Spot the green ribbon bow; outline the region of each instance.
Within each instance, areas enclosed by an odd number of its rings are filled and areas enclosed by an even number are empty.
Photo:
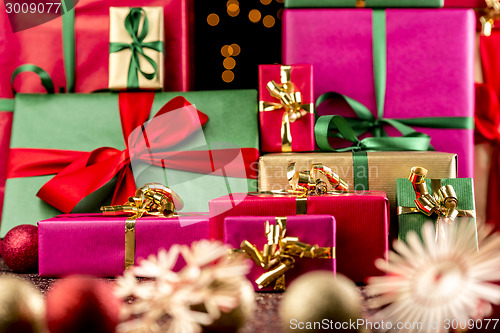
[[[162,41],[144,42],[145,39],[149,32],[149,21],[145,12],[142,8],[134,8],[129,9],[131,10],[125,19],[124,25],[126,30],[132,38],[132,42],[131,44],[116,42],[110,43],[109,53],[119,52],[126,49],[130,49],[131,53],[131,60],[129,66],[127,85],[128,88],[138,88],[139,84],[138,71],[147,79],[150,80],[156,76],[158,64],[150,57],[145,54],[144,49],[145,48],[153,49],[164,54],[164,44]],[[140,63],[140,55],[153,67],[153,72],[149,73],[142,70]],[[141,31],[139,31],[142,16],[144,18]]]
[[[409,150],[416,151],[434,150],[430,144],[430,137],[426,134],[417,131],[409,126],[414,126],[432,128],[455,129],[474,129],[474,121],[472,117],[426,117],[402,119],[394,119],[384,118],[385,97],[386,91],[387,52],[386,29],[386,15],[385,10],[373,10],[373,17],[372,21],[374,81],[377,109],[377,117],[374,116],[368,108],[359,102],[344,95],[332,92],[325,93],[316,100],[316,107],[331,98],[340,97],[346,101],[356,114],[358,118],[346,118],[336,115],[330,115],[319,117],[316,122],[315,129],[316,142],[321,150],[341,152],[350,151],[405,151]],[[354,142],[352,146],[339,149],[332,148],[328,141],[328,137],[336,137],[345,139]],[[389,137],[383,128],[384,125],[392,126],[401,133],[401,137]],[[357,136],[370,131],[375,136],[360,140]]]

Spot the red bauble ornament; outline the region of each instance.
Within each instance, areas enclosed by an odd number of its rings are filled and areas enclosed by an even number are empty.
[[[38,268],[38,230],[37,226],[24,224],[15,227],[6,234],[2,242],[1,252],[6,265],[15,272],[22,273],[37,272]]]
[[[119,320],[119,314],[121,303],[114,295],[112,285],[108,282],[90,277],[86,276],[75,275],[63,279],[57,282],[47,296],[46,300],[47,322],[50,333],[86,333],[90,332],[95,333],[114,333]]]

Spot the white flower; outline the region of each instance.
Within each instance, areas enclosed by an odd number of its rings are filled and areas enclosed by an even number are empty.
[[[432,223],[427,223],[422,227],[423,243],[414,231],[407,235],[407,244],[399,240],[394,243],[394,252],[390,251],[388,264],[380,258],[375,264],[378,268],[386,272],[386,276],[369,278],[366,294],[374,297],[367,302],[370,308],[379,309],[373,316],[372,320],[390,322],[394,325],[392,331],[407,332],[447,332],[447,323],[456,322],[466,326],[469,319],[477,319],[478,314],[485,315],[484,306],[491,303],[500,304],[500,287],[490,282],[500,281],[500,234],[491,234],[491,228],[479,228],[477,238],[480,251],[476,249],[476,234],[473,225],[465,223],[444,224],[441,232],[445,231],[446,237],[435,238],[436,232]],[[396,329],[397,322],[413,324],[411,328]],[[422,323],[421,327],[413,323]]]
[[[209,325],[219,318],[222,312],[229,312],[240,305],[241,289],[244,284],[248,283],[245,277],[250,268],[251,264],[244,256],[228,256],[229,248],[218,242],[203,240],[198,242],[194,242],[191,247],[178,245],[172,246],[168,252],[162,249],[157,256],[150,256],[145,260],[141,261],[140,265],[125,272],[123,276],[117,279],[115,295],[125,299],[132,297],[132,301],[124,305],[121,314],[123,321],[117,328],[117,332],[138,333],[154,333],[158,332],[181,333],[202,332],[202,325]],[[187,265],[177,273],[172,271],[180,254],[184,259]],[[135,277],[145,277],[149,280],[139,282]]]

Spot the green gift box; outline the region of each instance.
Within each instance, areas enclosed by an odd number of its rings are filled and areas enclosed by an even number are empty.
[[[397,191],[398,218],[399,230],[398,237],[405,242],[408,231],[415,231],[421,239],[422,237],[421,231],[423,225],[427,222],[431,221],[435,223],[438,217],[435,213],[429,216],[421,212],[407,213],[402,213],[402,211],[417,210],[417,206],[415,202],[416,197],[416,193],[412,183],[409,179],[398,178],[396,183]],[[472,178],[452,178],[448,179],[429,179],[425,180],[428,192],[431,196],[443,186],[451,185],[456,193],[456,197],[458,201],[457,210],[467,212],[467,215],[473,215],[475,210],[474,195],[474,188]],[[452,223],[465,223],[475,230],[476,234],[476,247],[477,245],[477,227],[475,217],[461,216],[466,214],[461,213]]]
[[[32,159],[34,163],[43,160],[43,155],[37,155],[39,151],[84,152],[89,152],[102,147],[111,147],[119,151],[126,149],[119,106],[119,93],[98,93],[94,94],[16,94],[11,144],[10,164],[6,186],[0,233],[2,238],[12,227],[22,224],[35,224],[39,221],[60,214],[60,211],[35,196],[42,186],[55,176],[47,170],[44,175],[32,176],[22,176],[25,169],[13,176],[13,171],[17,166],[13,159],[18,151],[34,151]],[[258,159],[257,93],[255,90],[213,91],[149,93],[153,99],[149,115],[150,120],[168,102],[174,97],[182,96],[199,110],[208,116],[208,121],[200,134],[193,135],[175,145],[171,152],[202,150],[214,152],[218,149],[231,148],[250,148],[251,156],[255,156],[255,167]],[[214,173],[202,173],[151,165],[144,161],[130,158],[136,186],[139,187],[148,182],[160,182],[172,188],[184,201],[184,212],[208,212],[208,200],[233,192],[256,191],[256,180],[247,178],[245,174],[234,177],[230,172],[226,178]],[[116,176],[109,182],[80,201],[72,212],[97,212],[101,205],[108,203],[117,181]],[[64,184],[63,188],[71,191],[72,184]],[[28,175],[31,167],[27,165]]]
[[[444,3],[444,0],[285,0],[285,8],[351,8],[355,7],[378,8],[436,8],[443,7]]]

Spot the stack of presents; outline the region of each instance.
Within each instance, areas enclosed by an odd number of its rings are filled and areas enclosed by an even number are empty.
[[[342,273],[360,285],[370,276],[379,275],[373,261],[385,257],[394,238],[404,239],[410,230],[419,231],[424,223],[444,216],[456,223],[468,223],[472,229],[487,219],[474,206],[496,206],[497,202],[488,202],[485,189],[474,196],[474,125],[476,90],[490,92],[490,107],[498,106],[499,79],[492,74],[499,59],[492,44],[497,37],[493,29],[480,46],[488,52],[483,84],[475,87],[476,25],[482,26],[471,7],[486,7],[485,1],[449,1],[443,9],[443,0],[286,0],[280,20],[282,63],[255,66],[257,81],[252,89],[193,91],[194,53],[204,51],[193,47],[193,0],[81,0],[75,3],[65,0],[64,15],[30,28],[20,15],[0,20],[0,110],[0,167],[2,187],[1,237],[18,224],[39,225],[39,275],[56,278],[77,272],[108,278],[122,274],[125,268],[173,244],[187,244],[200,239],[217,239],[247,253],[256,263],[250,274],[256,290],[279,290],[303,273],[319,269]],[[288,254],[270,264],[265,254],[278,247]],[[489,170],[482,164],[481,183],[488,185]],[[494,145],[498,137],[486,136],[483,143]]]

